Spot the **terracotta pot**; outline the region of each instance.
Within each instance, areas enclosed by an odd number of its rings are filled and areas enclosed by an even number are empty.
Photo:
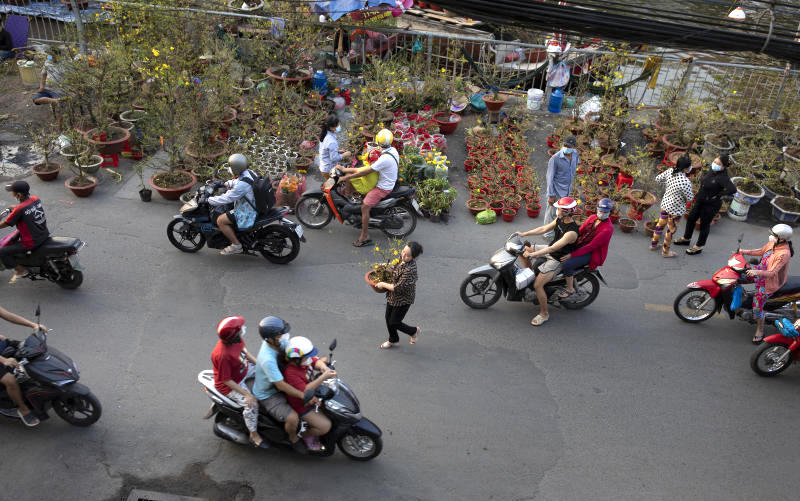
[[[620,218],[619,221],[620,228],[623,233],[631,233],[636,226],[636,221],[632,219],[626,218]]]
[[[65,186],[76,196],[81,198],[90,196],[94,190],[98,183],[98,179],[94,177],[90,176],[85,176],[88,180],[92,181],[90,185],[84,186],[72,186],[71,183],[75,180],[79,178],[79,176],[74,176],[65,181]]]
[[[34,165],[32,171],[38,176],[40,180],[45,181],[51,181],[56,179],[62,167],[60,164],[52,162],[43,163]],[[52,170],[39,170],[42,169],[48,169],[48,168]]]
[[[541,205],[538,203],[530,204],[529,202],[527,210],[527,215],[532,218],[536,218],[540,215]]]
[[[668,138],[670,138],[675,134],[665,134],[662,138],[667,153],[671,153],[677,151],[685,151],[689,148],[687,146],[683,146],[677,145],[671,142]]]
[[[288,70],[289,66],[275,66],[267,69],[266,74],[274,80],[290,85],[299,85],[310,86],[312,75],[308,70],[299,69],[298,71],[302,72],[305,76],[289,78],[280,76],[283,72]]]
[[[503,209],[502,212],[501,216],[504,221],[509,222],[513,222],[513,221],[516,216],[516,212],[512,209]]]
[[[479,199],[472,199],[465,202],[467,208],[473,216],[477,215],[480,212],[488,208],[488,204],[485,200]]]
[[[653,236],[656,225],[656,221],[648,221],[644,223],[645,230],[645,234],[648,238],[652,238]]]
[[[489,95],[483,95],[482,99],[485,103],[487,107],[488,111],[499,111],[503,107],[505,103],[507,98],[500,95],[501,99],[497,100],[492,99]]]
[[[374,272],[374,270],[371,270],[366,273],[364,278],[367,284],[369,284],[375,292],[380,294],[384,294],[388,292],[388,290],[382,289],[375,287],[376,282],[371,279],[371,276]]]
[[[184,171],[191,179],[187,184],[176,188],[166,188],[156,185],[154,181],[158,174],[155,174],[151,177],[149,182],[152,188],[160,194],[165,200],[178,200],[181,195],[189,191],[194,184],[196,184],[197,180],[195,176],[190,172]]]
[[[215,159],[223,155],[227,152],[227,146],[224,142],[216,141],[212,141],[213,144],[220,144],[220,151],[210,154],[202,155],[193,153],[191,150],[191,143],[187,144],[184,149],[185,153],[190,157],[198,161],[210,161]]]
[[[99,133],[97,128],[87,131],[85,135],[87,142],[94,145],[97,151],[102,155],[112,155],[117,154],[122,151],[126,143],[130,138],[130,132],[124,128],[118,127],[109,127],[109,129],[116,129],[118,137],[120,135],[122,137],[110,141],[106,139],[105,133]]]
[[[505,207],[503,202],[499,200],[493,200],[489,205],[490,208],[499,216],[501,215],[502,211]]]
[[[439,126],[440,134],[448,135],[452,134],[456,129],[461,120],[461,116],[457,114],[448,112],[440,112],[433,115],[433,119]]]

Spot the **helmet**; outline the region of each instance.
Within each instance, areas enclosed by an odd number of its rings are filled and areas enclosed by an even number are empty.
[[[290,324],[278,317],[274,316],[267,316],[260,321],[258,327],[260,336],[265,340],[290,332]]]
[[[301,336],[292,337],[287,344],[285,349],[286,357],[290,359],[297,359],[310,356],[314,356],[318,353],[312,342],[308,338]]]
[[[577,202],[573,198],[569,197],[563,197],[557,201],[554,205],[555,208],[566,209],[571,212],[577,206]]]
[[[371,164],[372,163],[376,162],[380,157],[381,156],[381,152],[377,149],[373,149],[369,151],[368,156],[368,160]]]
[[[772,227],[770,231],[772,235],[776,236],[780,239],[787,240],[791,239],[793,231],[791,227],[785,224],[777,224]]]
[[[375,138],[375,142],[381,147],[385,149],[390,147],[394,140],[392,132],[387,129],[382,129],[376,134]]]
[[[614,201],[608,198],[602,198],[597,204],[597,210],[603,212],[609,212],[613,211],[615,205]]]
[[[248,165],[248,160],[242,153],[236,153],[229,156],[228,161],[231,170],[235,176],[238,176],[247,169]]]
[[[229,316],[222,319],[217,326],[217,333],[220,339],[225,343],[229,343],[234,340],[241,330],[245,323],[244,317],[236,315],[238,316]]]

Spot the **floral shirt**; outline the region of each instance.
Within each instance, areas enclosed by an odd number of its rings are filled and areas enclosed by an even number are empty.
[[[394,306],[401,306],[415,303],[415,290],[417,278],[418,278],[416,261],[412,260],[406,263],[402,262],[396,266],[392,272],[392,279],[394,286],[394,291],[387,292],[387,304]]]

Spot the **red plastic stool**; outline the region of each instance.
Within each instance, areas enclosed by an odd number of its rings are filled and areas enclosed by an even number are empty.
[[[622,185],[627,185],[632,188],[633,182],[633,177],[625,175],[620,171],[617,176],[616,189],[619,190]]]
[[[117,153],[112,155],[100,155],[103,159],[101,166],[101,168],[105,168],[113,166],[114,168],[118,168],[119,164],[119,157]]]

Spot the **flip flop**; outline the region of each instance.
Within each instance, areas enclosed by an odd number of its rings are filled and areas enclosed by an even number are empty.
[[[394,347],[394,343],[392,343],[388,341],[387,341],[378,346],[380,347],[378,348],[385,349],[390,349]]]
[[[373,241],[370,239],[368,239],[363,241],[359,240],[354,241],[352,244],[355,247],[362,247],[369,246],[373,244]]]
[[[673,245],[683,246],[687,246],[691,244],[691,240],[682,238],[680,239],[672,241]]]
[[[761,344],[763,342],[764,338],[763,336],[759,337],[753,337],[751,341],[753,343],[751,344],[757,345]]]
[[[566,299],[574,295],[578,291],[572,290],[574,291],[569,291],[565,289],[561,289],[558,294],[559,299]]]
[[[699,254],[702,252],[703,248],[699,248],[695,246],[685,250],[686,254],[690,255],[694,255]]]
[[[418,326],[417,329],[414,335],[410,336],[409,344],[413,345],[415,344],[417,339],[421,332],[421,330]]]
[[[538,315],[532,319],[531,324],[534,326],[539,326],[548,321],[549,319],[549,315],[548,317],[544,317],[539,314],[540,315]]]
[[[671,251],[667,253],[663,253],[662,251],[662,257],[667,258],[674,258],[678,255],[674,252]]]
[[[26,272],[22,274],[17,274],[15,273],[11,278],[8,283],[11,285],[15,284],[18,281],[23,278],[29,277],[30,273],[31,272]]]

